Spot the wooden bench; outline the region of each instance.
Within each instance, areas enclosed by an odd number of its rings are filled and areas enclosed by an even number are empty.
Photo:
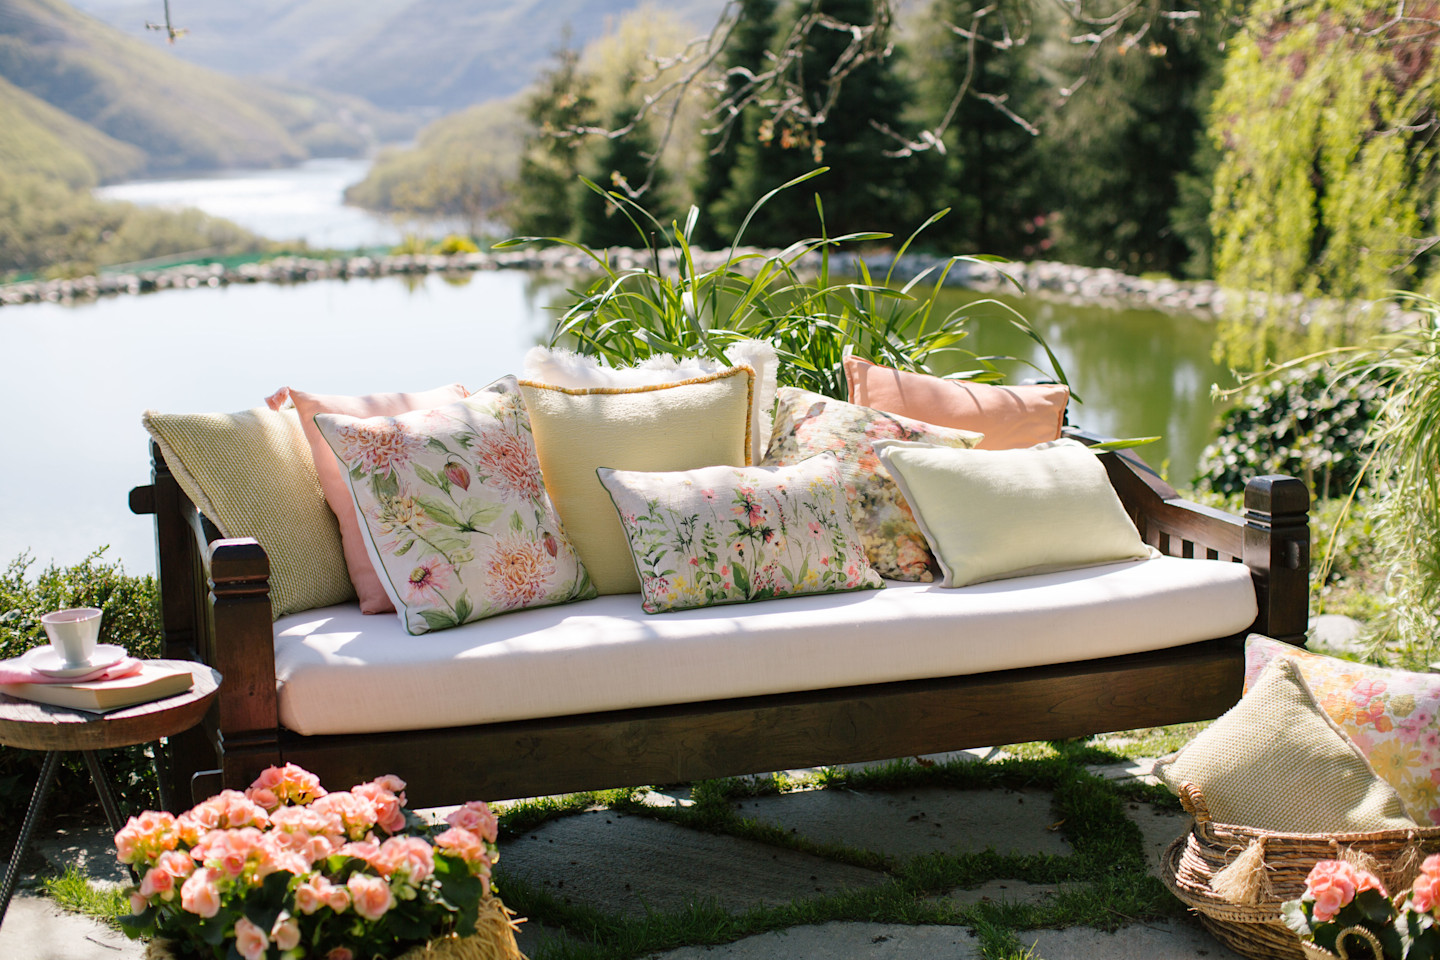
[[[1057,739],[1214,718],[1238,700],[1242,683],[1242,633],[1153,652],[1018,670],[463,727],[365,735],[298,736],[278,723],[268,559],[254,539],[224,540],[183,494],[153,447],[153,482],[130,492],[131,511],[155,516],[165,657],[205,662],[224,675],[220,693],[204,725],[172,742],[173,797],[206,796],[223,786],[244,789],[265,766],[291,761],[317,773],[325,783],[354,783],[391,771],[405,778],[412,807],[533,796],[630,785],[679,782],[800,767],[891,758],[1032,740]],[[1249,566],[1260,612],[1251,630],[1303,645],[1308,620],[1309,494],[1302,481],[1270,475],[1249,481],[1242,517],[1186,501],[1131,452],[1102,454],[1113,485],[1146,541],[1167,556],[1229,560]]]

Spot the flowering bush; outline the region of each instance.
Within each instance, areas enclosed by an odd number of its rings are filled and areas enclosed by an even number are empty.
[[[398,956],[411,947],[452,934],[474,934],[480,903],[491,894],[490,871],[496,860],[497,819],[483,802],[471,802],[448,815],[446,829],[433,828],[406,810],[403,780],[387,775],[344,792],[327,792],[313,774],[289,764],[268,769],[244,792],[226,790],[179,816],[151,811],[131,819],[115,838],[118,859],[136,870],[141,884],[129,892],[133,915],[121,921],[128,935],[168,937],[181,955],[224,959],[237,953],[246,960],[344,960]]]
[[[1282,904],[1282,915],[1287,925],[1303,938],[1337,954],[1337,941],[1345,930],[1356,926],[1372,933],[1388,960],[1440,960],[1440,929],[1435,925],[1440,916],[1440,853],[1426,857],[1410,890],[1391,900],[1377,877],[1342,861],[1320,861],[1308,875],[1306,893],[1299,899]],[[1356,951],[1371,950],[1357,938],[1345,938],[1345,947],[1351,957],[1365,955]]]

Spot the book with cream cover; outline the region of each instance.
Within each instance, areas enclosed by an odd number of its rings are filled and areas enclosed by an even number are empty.
[[[0,692],[19,699],[94,712],[105,712],[169,697],[189,690],[192,684],[190,671],[142,662],[138,673],[121,678],[74,683],[0,683]]]

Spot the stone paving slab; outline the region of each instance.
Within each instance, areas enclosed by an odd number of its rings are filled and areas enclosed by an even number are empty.
[[[1036,904],[1064,890],[1085,886],[1081,883],[1034,884],[1012,879],[995,879],[970,889],[957,889],[929,899],[933,902],[946,903],[961,908],[987,903]]]
[[[1049,829],[1056,823],[1051,792],[1034,790],[961,790],[926,788],[888,793],[858,792],[834,788],[746,799],[736,803],[736,812],[743,817],[788,829],[814,841],[839,844],[901,858],[940,852],[981,852],[990,846],[1003,855],[1044,853],[1068,857],[1073,851],[1058,830]]]
[[[1164,852],[1177,837],[1190,831],[1193,823],[1192,818],[1184,812],[1165,809],[1148,804],[1128,804],[1126,813],[1141,830],[1148,872],[1159,879],[1161,858]]]
[[[1038,930],[1021,932],[1018,937],[1027,948],[1033,944],[1036,960],[1129,960],[1134,957],[1149,960],[1243,960],[1240,956],[1221,944],[1196,923],[1170,921],[1131,925],[1111,934],[1082,926],[1060,930]]]
[[[740,911],[756,905],[779,906],[791,901],[884,882],[883,874],[737,838],[705,833],[658,821],[606,811],[595,811],[554,820],[501,845],[500,867],[503,874],[519,877],[565,900],[617,915],[642,916],[649,910],[671,911],[695,902],[717,901],[727,910]],[[503,897],[504,879],[498,880]]]
[[[32,849],[62,873],[69,866],[75,866],[94,883],[124,886],[133,882],[128,870],[116,858],[112,834],[106,825],[63,826],[38,833],[32,843]]]
[[[821,925],[800,926],[747,938],[725,945],[710,947],[688,947],[647,955],[646,960],[853,960],[864,957],[868,960],[980,960],[979,942],[967,928],[948,926],[910,926],[889,924],[833,922]]]
[[[127,938],[120,932],[89,918],[62,910],[46,897],[24,891],[16,893],[0,927],[0,958],[7,960],[141,960],[144,955],[144,944]]]

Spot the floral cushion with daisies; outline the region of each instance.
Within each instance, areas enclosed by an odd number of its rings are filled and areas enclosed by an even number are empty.
[[[673,472],[647,472],[598,469],[599,479],[611,495],[627,537],[641,586],[643,609],[649,613],[811,594],[882,588],[884,582],[869,565],[850,517],[838,462],[828,453],[787,467],[713,467]]]

